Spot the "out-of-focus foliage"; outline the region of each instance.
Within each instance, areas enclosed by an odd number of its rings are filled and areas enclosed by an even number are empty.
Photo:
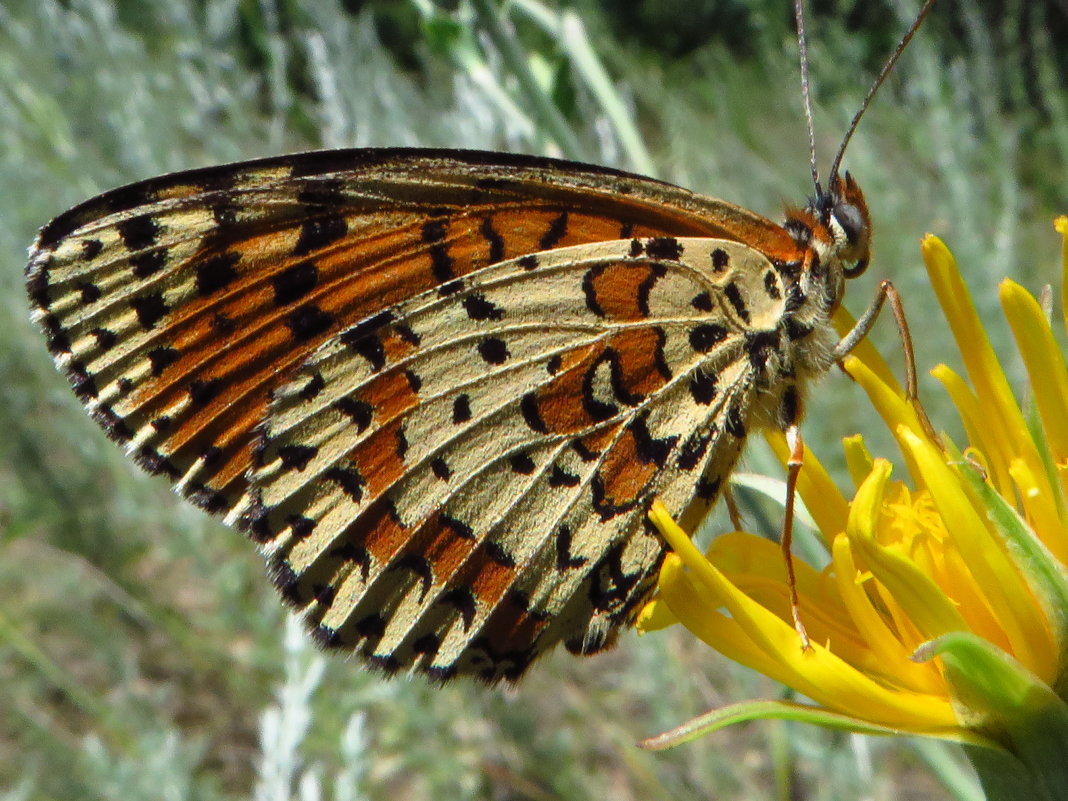
[[[777,691],[676,636],[625,637],[616,652],[589,660],[554,654],[514,691],[381,678],[344,659],[318,657],[287,625],[251,544],[182,502],[133,467],[85,416],[30,325],[20,277],[36,227],[90,194],[155,173],[314,147],[405,146],[479,147],[571,155],[655,174],[769,214],[809,193],[807,151],[787,2],[682,4],[513,1],[494,28],[494,4],[285,0],[7,0],[0,8],[0,541],[0,781],[6,799],[565,798],[766,797],[793,792],[820,799],[968,797],[941,784],[961,781],[952,755],[774,725],[738,730],[662,756],[635,751],[634,742],[717,704]],[[1055,262],[1046,230],[1064,190],[1050,164],[1068,164],[1068,106],[1056,38],[1051,5],[1029,4],[1015,27],[949,3],[939,8],[862,124],[846,162],[867,192],[876,225],[876,262],[847,300],[856,311],[866,304],[879,277],[894,277],[914,318],[922,367],[942,357],[923,350],[930,299],[917,265],[919,236],[932,229],[950,243],[980,291],[1005,273],[1032,287],[1050,277],[1034,271]],[[858,2],[818,4],[809,25],[819,144],[824,169],[868,82],[915,5],[891,1],[866,23]],[[810,401],[806,438],[837,438],[857,430],[861,405],[847,379],[831,375]],[[758,447],[746,465],[780,474]],[[875,338],[893,354],[893,327],[880,325]]]

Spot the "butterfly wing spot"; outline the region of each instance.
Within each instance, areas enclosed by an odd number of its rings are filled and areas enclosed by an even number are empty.
[[[470,421],[472,417],[472,409],[470,403],[470,396],[466,393],[461,393],[455,397],[453,402],[452,421],[454,425],[459,425]]]
[[[166,265],[170,255],[165,247],[144,252],[130,257],[133,275],[137,278],[147,278],[161,271]]]
[[[650,578],[643,569],[628,571],[624,543],[618,543],[603,556],[600,563],[595,566],[589,592],[593,607],[599,611],[618,610],[641,580]],[[584,638],[582,644],[583,652],[587,653],[600,648],[603,643],[599,642],[591,649],[588,641]]]
[[[446,482],[452,477],[452,472],[444,458],[439,456],[433,459],[431,463],[432,470],[435,476],[441,480]]]
[[[195,406],[206,406],[218,397],[223,387],[223,382],[217,378],[207,378],[205,379],[196,379],[189,383],[187,390],[191,403]]]
[[[82,305],[87,305],[95,302],[101,298],[102,290],[94,283],[84,281],[80,281],[75,284],[75,288],[78,292],[80,296],[80,301]]]
[[[355,433],[359,434],[366,430],[371,424],[374,418],[375,407],[370,403],[358,398],[348,397],[343,397],[333,402],[333,407],[348,419],[355,428]]]
[[[689,335],[690,346],[699,353],[707,353],[721,343],[728,336],[728,328],[718,323],[700,323],[692,328]]]
[[[553,218],[544,234],[538,242],[537,250],[542,251],[550,250],[559,246],[568,234],[570,216],[568,211],[561,211],[557,216]]]
[[[313,372],[311,376],[303,386],[299,389],[298,394],[301,400],[306,402],[314,400],[325,387],[325,380],[321,373],[317,372]]]
[[[716,373],[711,370],[701,369],[694,372],[689,384],[691,396],[694,402],[702,406],[709,406],[717,398],[718,379]]]
[[[572,534],[571,527],[566,524],[562,524],[557,528],[555,536],[556,558],[556,568],[560,571],[582,568],[588,563],[588,559],[582,556],[577,557],[572,554]]]
[[[273,290],[273,303],[278,306],[290,305],[305,297],[315,289],[319,280],[319,271],[314,261],[308,260],[293,264],[271,278],[271,283]]]
[[[95,260],[103,249],[103,243],[100,239],[90,238],[81,240],[80,245],[82,250],[81,259],[88,261]]]
[[[156,244],[160,231],[160,222],[149,214],[127,218],[117,224],[116,230],[125,247],[131,251],[142,251]]]
[[[488,250],[487,259],[489,264],[495,264],[505,259],[505,240],[500,234],[495,227],[492,215],[487,215],[482,221],[479,231],[481,236],[488,246]]]
[[[644,249],[647,256],[655,260],[679,261],[683,252],[683,247],[679,239],[672,237],[653,237],[646,240]]]
[[[209,257],[200,262],[195,268],[195,293],[201,298],[207,298],[228,289],[240,278],[236,267],[242,256],[239,252],[225,251]]]
[[[502,308],[487,300],[484,295],[477,293],[473,293],[465,297],[462,302],[465,310],[469,318],[474,321],[483,321],[487,320],[498,321],[503,318],[504,312]]]
[[[324,478],[335,483],[350,500],[358,504],[363,500],[366,488],[366,482],[358,470],[350,466],[335,466],[324,472]]]
[[[293,340],[299,343],[318,340],[335,326],[337,318],[314,303],[307,303],[295,309],[286,316],[284,322]]]
[[[147,331],[153,329],[170,311],[162,292],[154,292],[130,299],[130,306],[134,311],[141,327]]]
[[[726,412],[724,428],[729,434],[739,440],[744,438],[747,433],[740,408],[736,405],[730,405]]]
[[[437,283],[444,283],[455,277],[453,258],[449,255],[449,247],[446,238],[448,229],[446,220],[430,220],[423,224],[421,231],[421,238],[428,246],[432,274]]]
[[[710,258],[713,271],[718,273],[725,271],[730,262],[730,256],[724,248],[716,247],[711,251]]]
[[[348,223],[342,215],[337,213],[329,213],[323,216],[313,217],[305,221],[301,226],[297,241],[292,251],[292,256],[301,256],[323,249],[346,236],[348,232]]]
[[[703,459],[708,452],[709,446],[718,434],[718,425],[713,421],[703,430],[697,430],[689,435],[680,449],[677,458],[677,467],[684,471],[692,471]]]
[[[506,343],[502,338],[496,337],[488,337],[477,344],[477,352],[484,362],[490,365],[499,365],[505,363],[511,356]]]
[[[318,448],[306,445],[286,445],[278,448],[277,454],[283,471],[304,471],[308,465],[318,454]]]
[[[150,363],[151,375],[155,378],[162,376],[165,370],[178,361],[180,354],[178,350],[170,346],[162,345],[148,350],[146,354]]]
[[[581,482],[581,476],[567,471],[558,464],[553,466],[548,478],[548,485],[552,488],[557,488],[566,487],[570,488],[578,486]]]
[[[465,285],[462,279],[456,279],[454,280],[445,282],[437,288],[437,294],[441,297],[447,297],[462,291]]]
[[[737,284],[732,282],[726,285],[724,289],[727,298],[737,315],[745,324],[749,324],[751,320],[747,304]]]
[[[523,451],[512,455],[508,460],[510,468],[513,472],[523,475],[531,475],[535,470],[537,465],[527,452]]]
[[[764,288],[769,298],[776,301],[782,299],[781,280],[777,272],[773,270],[768,270],[764,276]]]

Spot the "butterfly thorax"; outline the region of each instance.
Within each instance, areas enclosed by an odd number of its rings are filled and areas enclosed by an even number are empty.
[[[752,360],[755,370],[754,381],[760,391],[753,408],[753,421],[759,427],[785,427],[797,423],[803,415],[804,399],[809,382],[822,376],[833,364],[833,352],[839,338],[830,320],[843,299],[846,279],[860,275],[868,264],[870,244],[870,221],[862,193],[854,180],[847,173],[843,179],[834,179],[826,192],[820,191],[802,208],[788,209],[783,227],[795,241],[797,257],[786,264],[777,264],[782,281],[784,300],[776,328],[778,346],[767,351],[762,358]]]

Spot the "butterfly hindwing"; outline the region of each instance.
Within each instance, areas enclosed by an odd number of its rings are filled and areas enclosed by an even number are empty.
[[[658,237],[596,243],[532,254],[472,271],[446,292],[436,287],[378,312],[326,341],[275,394],[263,428],[248,506],[239,510],[266,552],[279,587],[327,645],[352,648],[389,670],[413,664],[437,676],[472,673],[490,681],[517,677],[535,656],[562,640],[573,650],[592,653],[608,644],[650,590],[664,547],[644,522],[648,505],[659,496],[674,514],[694,513],[710,504],[738,455],[755,403],[754,331],[776,329],[785,305],[778,276],[765,256],[741,244],[719,240]]]

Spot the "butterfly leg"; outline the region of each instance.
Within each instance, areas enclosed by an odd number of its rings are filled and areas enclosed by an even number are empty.
[[[921,424],[931,441],[937,443],[939,440],[936,432],[919,400],[917,375],[913,344],[907,320],[899,293],[890,281],[883,280],[880,284],[874,299],[852,328],[839,342],[833,352],[833,359],[839,362],[853,350],[872,328],[884,303],[888,302],[895,320],[902,346],[904,360],[906,387],[906,398],[914,408]]]
[[[731,488],[728,484],[723,490],[722,493],[731,523],[735,531],[744,531],[744,522],[732,492]]]
[[[796,486],[800,470],[803,464],[804,445],[799,427],[794,423],[786,428],[785,433],[790,451],[790,455],[787,464],[787,473],[786,496],[780,545],[786,568],[792,615],[794,626],[801,640],[802,650],[808,650],[811,646],[807,632],[800,618],[800,604],[791,548]]]

